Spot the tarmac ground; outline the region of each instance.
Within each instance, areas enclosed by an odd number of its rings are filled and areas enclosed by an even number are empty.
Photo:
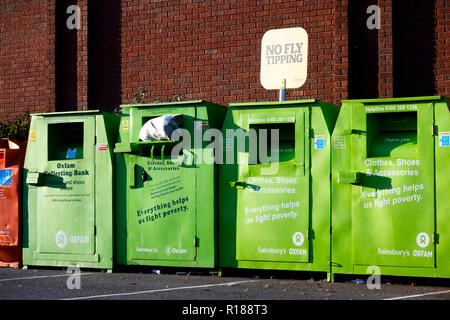
[[[215,273],[207,270],[153,269],[149,267],[139,268],[131,267],[109,273],[103,270],[38,267],[30,267],[26,269],[0,268],[0,302],[52,301],[56,300],[97,301],[107,300],[117,302],[122,300],[133,301],[148,301],[145,305],[168,310],[173,314],[183,316],[185,311],[192,319],[196,315],[211,318],[221,316],[233,317],[236,313],[262,317],[288,309],[293,310],[307,301],[309,305],[323,301],[350,301],[386,301],[390,300],[405,301],[420,301],[443,300],[447,309],[450,304],[450,279],[438,279],[393,277],[381,276],[379,288],[368,288],[367,278],[355,276],[339,279],[334,282],[326,282],[326,274],[312,273],[248,270],[224,272],[224,276],[219,276]]]

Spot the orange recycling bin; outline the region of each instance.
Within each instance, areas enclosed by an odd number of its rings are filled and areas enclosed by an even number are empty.
[[[22,256],[21,234],[22,214],[22,171],[26,146],[26,142],[21,142],[2,137],[0,140],[0,266],[17,268],[21,266]]]

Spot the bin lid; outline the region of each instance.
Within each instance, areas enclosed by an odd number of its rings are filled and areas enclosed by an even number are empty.
[[[342,103],[361,103],[365,104],[374,103],[386,103],[401,102],[428,101],[438,101],[442,99],[442,97],[440,96],[425,96],[423,97],[409,97],[393,98],[371,99],[360,99],[342,100]]]
[[[119,107],[124,108],[136,108],[159,107],[163,106],[168,107],[172,106],[189,105],[200,104],[205,103],[209,105],[219,106],[220,107],[225,107],[223,106],[217,105],[213,103],[203,100],[190,100],[188,101],[184,101],[164,102],[157,102],[145,104],[128,104],[122,105]]]
[[[98,110],[86,110],[84,111],[72,111],[58,112],[38,113],[34,113],[30,115],[35,116],[55,116],[62,115],[60,116],[67,115],[77,115],[96,114],[100,114],[104,113],[104,111]]]
[[[231,107],[252,107],[273,106],[279,106],[297,104],[309,104],[318,102],[318,100],[314,99],[307,99],[303,100],[298,100],[278,101],[257,102],[236,103],[229,103],[228,106]]]

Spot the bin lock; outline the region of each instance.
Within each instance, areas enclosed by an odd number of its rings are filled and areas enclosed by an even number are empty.
[[[144,170],[143,169],[142,176],[142,180],[143,182],[147,181],[148,177],[148,173]]]

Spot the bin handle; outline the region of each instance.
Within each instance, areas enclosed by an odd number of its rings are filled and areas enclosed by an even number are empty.
[[[164,161],[164,150],[166,145],[164,143],[161,148],[161,160]]]
[[[35,185],[35,186],[39,185],[42,181],[43,174],[39,172],[28,172],[26,180],[26,183],[30,185]]]
[[[154,161],[154,151],[155,145],[152,145],[151,150],[151,161]]]
[[[136,186],[136,164],[134,163],[128,167],[128,175],[127,173],[128,181],[128,186],[131,188],[135,188]]]
[[[229,182],[230,186],[230,187],[238,189],[239,188],[245,189],[246,185],[246,182],[244,181],[235,181],[233,182]]]
[[[361,183],[361,173],[359,172],[339,172],[338,175],[338,183],[343,184],[349,184],[360,185]]]

